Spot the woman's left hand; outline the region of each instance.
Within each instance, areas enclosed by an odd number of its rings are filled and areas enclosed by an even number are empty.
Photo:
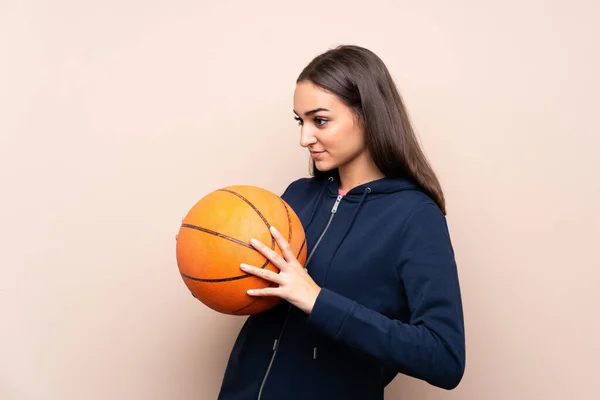
[[[249,290],[248,294],[252,296],[277,296],[291,303],[308,314],[310,314],[316,301],[321,289],[313,280],[305,269],[296,258],[290,245],[280,233],[273,227],[271,227],[271,233],[275,240],[281,250],[283,257],[278,254],[267,246],[259,241],[252,239],[251,243],[253,247],[271,261],[271,263],[279,269],[279,273],[245,264],[241,264],[240,268],[246,272],[264,279],[278,285],[278,287],[271,287]]]

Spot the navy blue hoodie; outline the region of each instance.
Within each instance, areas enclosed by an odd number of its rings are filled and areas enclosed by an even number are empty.
[[[399,373],[420,379],[442,388],[451,389],[459,384],[465,368],[465,337],[460,287],[454,255],[445,217],[434,201],[409,180],[384,178],[355,187],[344,196],[338,195],[338,177],[328,179],[302,178],[292,183],[281,196],[299,216],[306,233],[308,254],[307,271],[322,289],[310,315],[284,301],[272,309],[249,317],[245,322],[236,340],[227,365],[218,399],[229,400],[383,399],[385,386]]]

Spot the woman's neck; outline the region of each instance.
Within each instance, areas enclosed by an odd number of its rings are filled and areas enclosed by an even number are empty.
[[[383,178],[384,176],[371,159],[366,157],[366,155],[362,155],[353,160],[349,163],[338,168],[338,171],[340,179],[340,183],[339,187],[342,191],[346,192],[355,187],[371,181]]]

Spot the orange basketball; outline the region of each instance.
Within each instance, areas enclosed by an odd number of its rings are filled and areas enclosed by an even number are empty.
[[[246,273],[239,268],[242,263],[278,272],[277,268],[250,244],[250,239],[254,237],[281,255],[280,249],[269,230],[269,226],[274,226],[286,239],[291,246],[299,262],[304,266],[306,259],[305,233],[299,219],[292,209],[282,198],[267,190],[258,187],[243,185],[227,187],[211,192],[196,203],[184,218],[177,236],[176,255],[179,271],[187,287],[196,298],[210,308],[222,313],[236,315],[249,315],[261,312],[271,308],[280,302],[280,297],[253,297],[247,294],[247,289],[258,289],[270,286],[271,282]]]

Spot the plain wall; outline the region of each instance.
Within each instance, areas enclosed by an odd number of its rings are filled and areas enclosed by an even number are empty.
[[[180,220],[198,199],[213,190],[231,184],[255,184],[280,194],[289,182],[307,174],[308,156],[298,144],[299,131],[292,114],[293,83],[301,68],[319,53],[342,43],[365,45],[381,56],[397,81],[426,152],[443,185],[448,200],[448,219],[457,257],[463,293],[467,338],[467,369],[459,388],[448,392],[400,375],[387,389],[388,399],[599,399],[600,277],[600,125],[598,121],[600,9],[598,1],[335,1],[114,1],[0,1],[0,398],[10,400],[215,399],[228,355],[243,318],[216,314],[191,297],[177,271],[174,248]]]

